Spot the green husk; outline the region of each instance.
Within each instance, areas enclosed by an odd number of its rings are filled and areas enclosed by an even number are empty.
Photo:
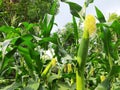
[[[76,87],[77,85],[76,89],[79,90],[85,90],[85,86],[84,73],[84,69],[86,61],[86,59],[88,51],[89,38],[89,34],[86,29],[83,34],[83,36],[79,47],[77,57],[77,61],[78,65],[76,69]]]

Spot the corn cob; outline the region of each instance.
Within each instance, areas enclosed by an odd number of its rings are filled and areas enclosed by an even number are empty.
[[[56,65],[56,59],[54,57],[44,70],[41,75],[43,77],[45,77],[49,71],[51,67]]]
[[[80,43],[80,44],[77,55],[77,62],[78,64],[76,70],[76,90],[85,90],[84,73],[84,69],[86,61],[86,59],[88,51],[89,37],[90,35],[94,33],[96,29],[96,25],[94,24],[96,24],[94,16],[90,15],[89,15],[87,16],[86,17],[84,23],[84,30],[81,42]]]

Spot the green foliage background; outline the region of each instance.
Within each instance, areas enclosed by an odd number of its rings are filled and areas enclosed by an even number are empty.
[[[14,0],[17,2],[12,2],[12,0],[11,1],[9,0],[3,0],[0,6],[0,17],[1,17],[0,21],[0,25],[6,24],[11,25],[17,25],[21,22],[25,21],[33,23],[39,22],[40,19],[41,21],[44,17],[46,13],[50,13],[50,11],[54,2],[54,0]],[[57,9],[59,5],[58,3],[55,11],[56,14],[58,10]]]
[[[86,8],[89,7],[89,4],[94,3],[93,0],[86,0],[83,7],[73,2],[65,1],[63,2],[69,5],[73,21],[67,24],[64,28],[53,33],[52,30],[53,26],[56,25],[54,21],[56,15],[58,11],[60,1],[54,0],[21,0],[14,2],[7,0],[1,0],[0,5],[0,90],[59,90],[76,90],[76,68],[79,66],[76,59],[79,45],[80,45],[81,39],[83,32],[83,26],[82,24],[85,18]],[[106,20],[102,11],[95,7],[96,13],[96,18],[98,21],[96,25],[97,27],[96,34],[94,34],[90,40],[88,52],[87,61],[85,65],[85,74],[84,72],[85,80],[85,84],[86,90],[102,90],[119,90],[120,88],[120,29],[120,16],[115,13],[110,14],[109,18],[110,19]],[[52,58],[56,59],[56,64],[52,66]],[[106,78],[101,82],[101,76]],[[79,18],[79,22],[77,22],[76,18]],[[45,73],[43,77],[43,72]]]

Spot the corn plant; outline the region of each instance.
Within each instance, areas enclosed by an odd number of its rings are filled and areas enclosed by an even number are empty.
[[[18,26],[10,25],[6,23],[0,26],[0,90],[23,90],[21,89],[28,90],[86,90],[120,90],[120,62],[120,25],[119,16],[116,15],[110,16],[110,19],[106,20],[104,15],[95,5],[96,16],[90,14],[86,16],[86,8],[95,0],[85,0],[84,4],[85,5],[81,6],[73,2],[62,0],[62,2],[69,5],[72,17],[72,21],[66,25],[64,29],[53,32],[52,31],[53,26],[56,25],[55,22],[56,9],[58,5],[58,0],[53,0],[53,4],[50,10],[49,14],[46,13],[43,18],[38,21],[40,22],[35,23],[31,23],[26,21],[20,22]],[[2,3],[0,0],[0,6]],[[80,20],[78,22],[76,18]],[[14,18],[9,18],[12,19]]]

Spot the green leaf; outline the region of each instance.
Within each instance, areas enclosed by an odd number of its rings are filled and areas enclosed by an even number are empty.
[[[57,82],[58,84],[57,83],[58,87],[58,90],[75,90],[76,89],[75,85],[73,85],[71,86],[66,83],[62,82]]]
[[[58,38],[57,34],[55,34],[51,37],[41,38],[43,39],[39,41],[39,45],[41,45],[41,47],[47,50],[48,48],[49,42],[51,42],[55,44],[59,43],[58,42]]]
[[[15,46],[15,48],[8,52],[5,56],[2,62],[2,64],[0,69],[2,70],[9,64],[10,60],[10,59],[14,54],[16,52],[17,48]]]
[[[57,10],[58,0],[54,0],[54,2],[50,10],[50,14],[53,15],[55,15]]]
[[[54,80],[59,78],[61,76],[55,74],[51,75],[51,76],[46,79],[48,79],[48,83],[52,83],[53,81]]]
[[[0,29],[1,32],[8,33],[15,30],[13,29],[15,28],[13,28],[9,26],[1,26]]]
[[[52,43],[56,42],[54,38],[50,37],[45,37],[47,38],[43,38],[43,39],[39,41],[39,45],[46,50],[48,49],[49,42],[53,42]]]
[[[93,3],[94,0],[87,0],[87,2],[92,3]]]
[[[25,41],[30,41],[34,38],[33,37],[31,34],[27,34],[21,37],[21,39],[23,39]]]
[[[63,78],[68,78],[75,77],[75,74],[74,73],[70,73],[70,74],[65,73],[63,74],[62,75]]]
[[[14,38],[12,39],[6,40],[3,42],[2,49],[2,62],[1,69],[3,69],[9,64],[10,60],[9,59],[13,56],[17,49],[17,45],[18,47],[19,45],[20,44],[24,41],[19,38]],[[15,47],[13,47],[13,49],[9,51],[6,51],[6,50],[9,45],[9,43],[10,45],[12,41],[14,41],[15,39],[15,44],[14,42]],[[6,52],[7,52],[7,53],[6,54]]]
[[[51,15],[46,14],[44,17],[43,21],[40,22],[41,33],[42,37],[49,37],[54,23],[54,19],[55,19],[54,15],[51,16]]]
[[[106,22],[105,18],[102,12],[95,6],[95,8],[98,20],[101,22]]]
[[[78,42],[78,32],[77,23],[75,17],[73,15],[73,21],[74,33],[75,40]]]
[[[109,29],[110,28],[102,27],[101,30],[102,34],[101,32],[101,37],[103,41],[104,45],[104,48],[107,55],[108,55],[109,52],[110,54],[111,42],[111,33]]]
[[[49,23],[48,22],[47,32],[47,36],[49,36],[54,24],[54,18],[55,20],[54,16],[52,16]]]
[[[13,27],[9,26],[1,26],[0,29],[0,31],[8,34],[8,33],[12,34],[11,33],[15,34],[15,33],[19,35],[21,33]]]
[[[30,30],[36,25],[31,23],[25,22],[21,23],[23,24],[26,30]]]
[[[34,70],[33,63],[30,55],[29,50],[28,48],[24,48],[20,46],[19,45],[18,50],[24,58],[25,61],[29,69],[32,71]]]
[[[110,90],[110,81],[107,77],[102,83],[98,84],[98,86],[94,89],[97,90]]]
[[[119,21],[117,21],[115,20],[110,27],[114,30],[112,31],[114,31],[118,34],[120,34],[120,25]]]
[[[87,8],[90,3],[93,3],[94,0],[86,0],[85,5],[86,3],[86,6]]]
[[[38,44],[43,44],[47,42],[51,42],[55,44],[57,44],[56,41],[57,43],[56,38],[52,37],[46,37],[48,38],[44,38],[38,42],[40,43]]]
[[[33,49],[29,49],[30,56],[33,60],[34,61],[36,66],[34,67],[36,67],[36,71],[39,73],[40,73],[43,67],[43,63],[41,59],[40,60],[40,55],[38,51],[36,51],[32,48]]]
[[[39,86],[39,84],[40,82],[35,81],[31,79],[28,81],[28,83],[27,87],[24,88],[24,90],[38,90]]]
[[[82,7],[78,4],[71,2],[67,2],[65,3],[69,4],[70,10],[72,15],[79,18],[79,14],[77,14],[81,11]]]
[[[23,39],[22,40],[21,43],[22,41],[22,45],[26,46],[30,49],[34,49],[34,43],[32,42],[33,36],[31,34],[27,34],[19,38]]]
[[[111,71],[110,72],[109,77],[112,77],[119,73],[120,73],[120,66],[116,66],[118,65],[114,66],[113,66]]]
[[[24,40],[21,39],[21,37],[19,38],[17,38],[14,43],[14,45],[19,46],[19,44],[21,44]]]
[[[48,22],[47,24],[48,20],[48,16],[47,13],[44,17],[44,19],[40,22],[41,34],[42,35],[45,37],[48,35],[46,35],[47,31],[47,26]]]

